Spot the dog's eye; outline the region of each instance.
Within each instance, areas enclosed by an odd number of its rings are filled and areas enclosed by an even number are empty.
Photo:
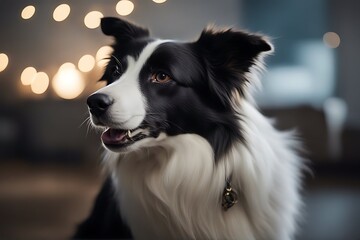
[[[122,73],[121,69],[118,65],[114,65],[110,68],[110,72],[113,79],[116,79],[120,77]]]
[[[151,78],[151,82],[154,83],[166,83],[172,80],[172,78],[170,76],[163,72],[159,72],[152,74]]]

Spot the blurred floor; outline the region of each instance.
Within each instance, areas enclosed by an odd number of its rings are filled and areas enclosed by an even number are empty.
[[[352,162],[344,160],[340,162],[326,162],[314,164],[312,167],[314,175],[306,177],[304,194],[305,206],[305,210],[303,226],[297,239],[300,240],[360,240],[360,166],[358,162]]]
[[[96,167],[53,166],[33,165],[7,162],[0,164],[0,239],[68,239],[74,232],[77,224],[85,218],[91,209],[92,203],[102,183],[101,171]],[[308,176],[305,182],[305,192],[306,214],[302,230],[297,239],[302,240],[341,240],[348,239],[355,240],[360,239],[360,178],[357,174],[357,169],[351,166],[342,169],[335,165],[331,167],[322,167],[314,169],[315,177]]]
[[[96,195],[101,184],[101,178],[98,170],[94,167],[88,167],[84,168],[71,166],[52,166],[32,165],[8,162],[5,164],[0,164],[0,239],[35,239],[39,240],[44,239],[66,239],[70,238],[75,230],[77,224],[81,222],[87,215],[92,205],[92,201]]]

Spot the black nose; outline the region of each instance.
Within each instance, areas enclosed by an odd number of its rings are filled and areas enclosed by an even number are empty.
[[[106,112],[106,111],[113,102],[113,99],[107,95],[106,94],[102,94],[99,93],[95,94],[94,94],[88,97],[87,102],[89,108],[91,113],[96,116],[98,117],[104,113]]]

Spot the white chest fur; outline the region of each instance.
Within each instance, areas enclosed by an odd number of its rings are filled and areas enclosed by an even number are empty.
[[[258,111],[249,104],[244,103],[241,110],[244,114],[242,125],[247,143],[247,147],[241,143],[235,144],[232,150],[217,163],[214,163],[212,149],[206,140],[197,135],[187,134],[166,138],[158,142],[158,146],[144,149],[121,156],[113,155],[112,158],[119,158],[115,164],[111,164],[111,169],[116,187],[121,213],[131,229],[135,239],[236,239],[257,240],[261,239],[287,240],[291,238],[296,228],[296,223],[295,219],[299,211],[300,201],[298,192],[299,184],[299,170],[301,162],[298,156],[294,153],[294,149],[297,145],[291,134],[277,132],[271,125]],[[239,203],[226,212],[221,209],[221,195],[224,189],[226,172],[232,175],[232,185],[239,193]]]

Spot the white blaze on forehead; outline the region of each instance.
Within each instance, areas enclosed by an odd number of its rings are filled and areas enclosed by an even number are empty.
[[[150,42],[142,51],[137,59],[131,56],[127,56],[127,68],[123,75],[118,80],[107,86],[97,91],[96,93],[108,94],[115,101],[108,110],[107,114],[109,118],[109,127],[125,129],[134,129],[139,126],[145,117],[146,109],[146,99],[141,91],[139,81],[139,75],[144,65],[149,58],[159,45],[169,40],[155,40],[157,41]]]
[[[128,62],[128,66],[126,71],[124,74],[121,78],[126,78],[126,74],[129,72],[138,77],[142,68],[146,62],[155,50],[159,45],[165,42],[167,42],[167,40],[159,40],[152,42],[147,45],[140,54],[137,60],[135,62],[135,60],[132,56],[128,56],[127,58]]]

